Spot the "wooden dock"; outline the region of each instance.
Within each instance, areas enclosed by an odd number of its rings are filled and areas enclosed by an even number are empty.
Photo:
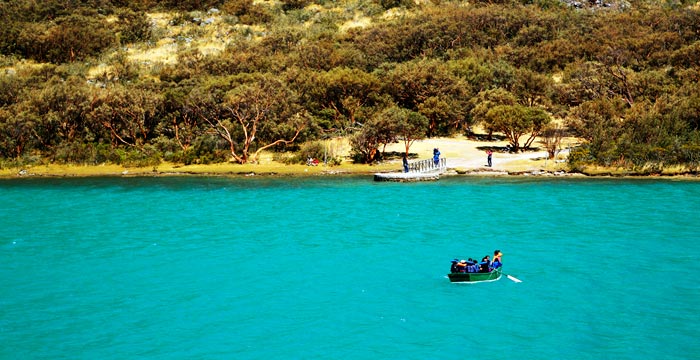
[[[422,160],[415,162],[409,163],[409,168],[407,172],[374,173],[374,181],[410,182],[429,181],[434,181],[439,180],[441,174],[446,171],[446,158],[441,158],[437,163],[432,159]]]

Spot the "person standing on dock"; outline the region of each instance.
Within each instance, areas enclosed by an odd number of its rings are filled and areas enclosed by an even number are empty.
[[[493,153],[491,149],[490,149],[486,151],[487,155],[487,159],[488,167],[492,167],[492,153]]]
[[[438,148],[434,148],[433,152],[433,156],[434,164],[437,165],[439,164],[440,160],[440,152]]]
[[[408,173],[409,169],[408,160],[407,161],[407,156],[408,155],[404,154],[403,159],[403,165],[404,173]]]

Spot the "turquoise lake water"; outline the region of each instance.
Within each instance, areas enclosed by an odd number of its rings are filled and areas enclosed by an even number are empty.
[[[367,177],[303,178],[233,178],[179,177],[161,178],[32,179],[0,180],[0,359],[8,359],[376,359],[450,359],[455,357],[504,359],[700,359],[700,183],[670,180],[445,178],[437,182],[412,184],[376,183]],[[503,250],[504,272],[523,280],[472,284],[451,284],[446,277],[452,258],[483,257],[497,249]]]

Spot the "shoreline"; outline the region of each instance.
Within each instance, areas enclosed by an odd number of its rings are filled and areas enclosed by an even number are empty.
[[[125,167],[111,164],[93,165],[59,165],[55,164],[16,168],[0,169],[0,179],[77,178],[110,177],[185,177],[189,176],[214,177],[306,177],[329,176],[335,177],[352,176],[372,176],[377,173],[387,173],[400,172],[398,161],[376,165],[359,165],[349,164],[332,167],[297,165],[271,164],[262,165],[248,164],[244,165],[234,164],[188,165],[164,164],[154,167]],[[448,167],[447,172],[440,177],[460,177],[561,178],[629,179],[673,179],[700,180],[700,176],[690,172],[641,174],[629,172],[619,172],[615,169],[602,170],[598,168],[595,174],[572,172],[562,169],[554,169],[534,168],[530,169],[506,168],[493,169],[481,167],[472,168],[456,167]]]
[[[700,180],[700,175],[680,166],[653,171],[646,169],[635,171],[614,167],[591,166],[583,172],[572,172],[568,167],[567,161],[569,149],[577,144],[577,139],[567,139],[562,149],[554,159],[548,159],[546,151],[539,149],[517,153],[493,153],[493,167],[488,167],[485,149],[495,147],[505,147],[506,141],[480,141],[459,136],[448,138],[434,138],[417,141],[410,148],[411,157],[409,161],[432,158],[433,148],[439,148],[442,157],[447,159],[447,171],[443,177],[464,176],[492,177],[565,178],[612,178],[677,179]],[[184,165],[165,162],[155,166],[133,167],[111,164],[84,165],[68,164],[44,164],[16,167],[0,168],[0,179],[35,178],[125,177],[190,176],[268,177],[275,176],[372,176],[376,173],[401,172],[402,164],[399,158],[384,161],[377,164],[355,164],[347,160],[336,166],[309,166],[302,164],[285,164],[274,161],[272,153],[263,153],[258,164],[246,164],[228,163]],[[347,159],[349,152],[349,145],[342,140],[332,145],[341,150],[334,155]],[[387,153],[403,153],[403,144],[391,144],[385,149]]]

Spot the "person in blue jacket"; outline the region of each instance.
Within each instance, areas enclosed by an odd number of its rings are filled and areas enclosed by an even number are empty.
[[[475,260],[471,258],[469,258],[468,261],[468,272],[472,273],[476,273],[479,272],[479,268],[478,261]]]
[[[433,152],[433,156],[434,164],[437,165],[439,164],[440,158],[440,152],[438,148],[434,148]]]
[[[494,258],[492,264],[492,268],[495,269],[503,265],[502,264],[501,258],[503,254],[502,253],[500,250],[495,250],[494,253]]]

